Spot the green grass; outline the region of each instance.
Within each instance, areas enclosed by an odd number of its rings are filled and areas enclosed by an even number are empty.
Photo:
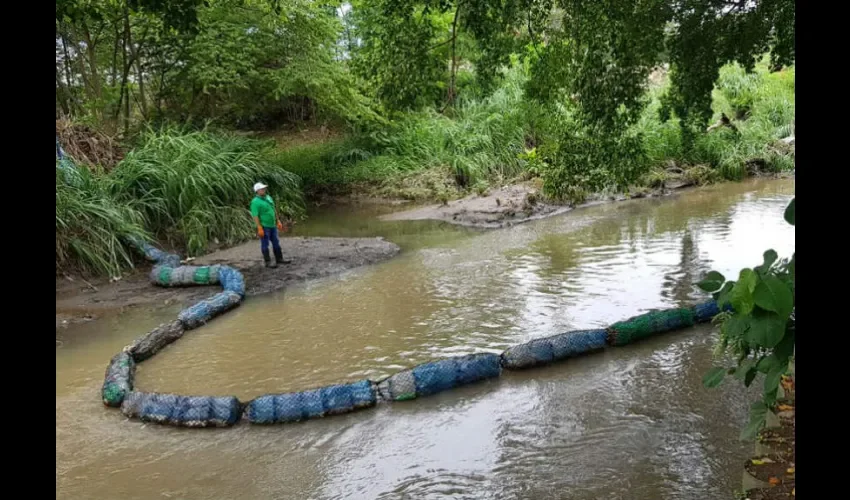
[[[213,242],[232,244],[254,236],[254,226],[248,210],[254,182],[261,181],[267,184],[281,212],[295,218],[303,214],[303,201],[298,176],[280,168],[274,160],[274,150],[271,143],[204,131],[185,131],[177,129],[144,132],[134,149],[108,174],[98,170],[79,167],[76,178],[66,179],[57,165],[56,194],[56,269],[79,270],[99,274],[115,274],[134,263],[134,252],[125,242],[130,236],[146,239],[153,236],[193,255],[205,252]]]
[[[252,187],[257,180],[266,183],[281,212],[297,217],[303,209],[298,176],[279,167],[273,159],[273,144],[234,136],[214,134],[203,131],[187,132],[176,129],[143,133],[139,143],[111,173],[113,194],[119,201],[136,203],[144,215],[147,227],[154,234],[184,248],[192,255],[204,252],[212,241],[230,244],[249,238],[254,230],[247,207],[253,194]]]
[[[754,73],[748,74],[737,64],[723,66],[713,94],[714,120],[719,120],[722,113],[730,118],[737,129],[737,133],[727,127],[718,128],[697,138],[692,150],[685,152],[677,120],[662,122],[658,119],[659,99],[664,87],[650,90],[650,102],[637,126],[644,136],[644,147],[650,165],[657,168],[674,164],[684,168],[707,166],[715,170],[718,177],[730,180],[740,180],[756,170],[763,172],[789,171],[795,168],[794,155],[777,144],[778,140],[792,134],[795,114],[795,71],[794,67],[775,73],[769,73],[765,63],[757,65]]]
[[[443,200],[474,192],[484,192],[490,186],[546,174],[542,160],[565,139],[558,134],[569,129],[570,112],[562,106],[544,107],[525,98],[522,90],[528,74],[518,63],[506,71],[503,83],[495,93],[483,99],[469,98],[442,114],[432,110],[405,114],[379,133],[290,149],[277,155],[278,165],[301,176],[308,194],[367,190],[371,194],[412,199]],[[737,64],[723,67],[713,95],[716,121],[724,113],[734,120],[738,133],[724,127],[698,136],[692,148],[685,152],[680,128],[676,118],[663,123],[659,118],[660,98],[667,84],[648,89],[648,104],[634,130],[641,134],[646,163],[642,170],[656,173],[674,165],[687,172],[698,166],[701,183],[720,178],[736,180],[748,175],[755,169],[772,173],[794,169],[794,156],[788,151],[776,147],[777,140],[790,134],[795,111],[794,92],[794,68],[771,74],[763,62],[749,75]]]
[[[149,234],[144,227],[144,217],[134,204],[121,203],[112,196],[111,180],[105,176],[92,173],[81,167],[68,183],[57,164],[56,175],[56,269],[78,271],[113,276],[119,274],[121,269],[132,265],[134,258],[133,251],[126,243],[127,238],[149,239]]]
[[[440,113],[429,111],[406,114],[381,130],[322,143],[277,150],[272,143],[205,131],[188,131],[174,128],[144,132],[122,162],[108,174],[82,169],[76,183],[70,184],[58,176],[56,194],[57,268],[77,268],[98,273],[115,273],[133,262],[132,251],[122,242],[126,236],[155,237],[196,256],[215,242],[231,244],[251,237],[254,229],[247,210],[254,181],[266,182],[283,212],[298,218],[303,212],[302,191],[310,195],[358,190],[367,194],[422,200],[446,200],[472,192],[483,193],[495,185],[547,175],[547,152],[556,151],[570,125],[570,113],[562,106],[544,106],[524,98],[525,68],[517,64],[507,70],[501,88],[486,98],[461,99],[456,108]],[[719,178],[741,179],[755,170],[774,172],[794,169],[794,155],[776,142],[792,133],[795,113],[795,68],[770,74],[763,63],[750,75],[734,64],[723,67],[713,95],[716,120],[724,113],[732,119],[738,132],[723,127],[699,136],[690,150],[685,151],[677,120],[661,122],[658,113],[663,86],[648,90],[649,103],[634,131],[640,132],[645,156],[643,187],[660,187],[671,165],[680,168],[683,176],[702,184]],[[583,186],[567,186],[568,190],[583,193]]]
[[[528,145],[532,146],[539,140],[547,118],[537,105],[523,99],[523,85],[527,76],[519,66],[507,71],[504,83],[496,92],[484,99],[462,99],[455,108],[443,114],[431,110],[407,114],[379,132],[367,137],[359,137],[323,144],[292,148],[278,154],[277,164],[301,176],[307,192],[345,190],[353,185],[362,188],[367,185],[375,194],[413,199],[454,197],[469,189],[482,190],[484,186],[512,179],[526,172],[527,163],[522,157]]]

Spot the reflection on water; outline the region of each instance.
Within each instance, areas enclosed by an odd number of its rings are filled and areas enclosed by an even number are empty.
[[[506,374],[500,379],[424,399],[301,424],[265,428],[240,425],[228,431],[188,431],[134,423],[100,406],[98,391],[108,358],[132,339],[175,313],[136,311],[114,321],[94,323],[68,335],[57,349],[57,494],[64,498],[459,498],[604,498],[657,499],[728,498],[740,483],[740,463],[750,450],[736,439],[745,420],[749,397],[736,383],[709,392],[701,387],[702,374],[710,367],[713,337],[710,325],[679,332],[539,370]],[[249,300],[242,307],[193,332],[139,367],[138,388],[185,393],[233,394],[245,400],[266,392],[283,392],[365,377],[376,378],[436,357],[486,351],[497,352],[512,344],[572,329],[603,326],[649,309],[689,304],[702,298],[690,285],[710,268],[732,276],[742,267],[760,263],[762,252],[771,246],[784,257],[794,252],[794,230],[782,220],[782,211],[794,192],[792,180],[721,185],[659,200],[640,200],[596,207],[500,231],[481,232],[435,223],[378,222],[352,210],[322,213],[296,230],[302,235],[381,235],[400,244],[405,252],[392,261]]]

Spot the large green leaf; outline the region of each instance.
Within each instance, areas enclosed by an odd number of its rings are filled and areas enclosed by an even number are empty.
[[[738,314],[736,314],[725,321],[722,326],[725,336],[731,340],[743,337],[750,325],[751,317]]]
[[[775,393],[779,385],[781,375],[785,373],[787,369],[787,365],[784,365],[777,361],[766,375],[764,383],[764,392],[766,396],[771,393]]]
[[[763,309],[777,313],[783,319],[787,318],[790,314],[793,307],[793,296],[788,286],[775,276],[765,276],[757,285],[754,290],[753,297],[755,304]]]
[[[773,264],[778,260],[778,255],[776,251],[772,249],[768,249],[770,250],[765,251],[763,255],[764,260],[762,265],[756,268],[756,269],[760,274],[764,274],[768,272]]]
[[[743,381],[749,371],[755,368],[755,361],[751,358],[745,358],[739,365],[735,373],[735,378]]]
[[[713,293],[720,290],[726,280],[723,275],[716,271],[712,271],[707,274],[705,278],[696,285],[704,291],[709,293]]]
[[[720,308],[724,307],[728,304],[730,304],[730,296],[731,292],[734,287],[735,283],[734,281],[726,281],[720,291],[713,294],[715,300]]]
[[[703,385],[707,388],[712,388],[718,386],[723,380],[726,374],[727,369],[722,367],[713,367],[704,375],[703,380]]]
[[[786,321],[774,313],[762,313],[751,317],[749,328],[745,334],[745,340],[762,348],[773,348],[781,341],[784,335]]]
[[[771,354],[770,356],[766,356],[759,360],[756,366],[757,370],[762,373],[767,374],[772,368],[778,364],[777,358]]]
[[[746,287],[747,291],[751,293],[754,291],[759,279],[757,275],[753,270],[748,268],[745,268],[740,271],[738,283]]]
[[[740,273],[739,279],[735,284],[729,295],[729,299],[736,312],[745,315],[751,313],[755,304],[753,296],[753,291],[755,290],[758,280],[757,274],[752,269],[743,269]]]
[[[784,217],[787,222],[792,225],[795,225],[795,198],[791,200],[784,213]]]
[[[795,344],[795,330],[792,328],[786,328],[785,334],[780,342],[773,348],[773,354],[779,362],[786,363],[786,364],[794,352]]]

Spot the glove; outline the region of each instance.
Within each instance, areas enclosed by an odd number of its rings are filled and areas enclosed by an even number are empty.
[[[257,234],[260,239],[262,239],[265,237],[265,233],[263,228],[262,227],[258,227],[257,230]]]
[[[280,231],[284,231],[284,227],[281,221],[279,219],[277,222],[277,229]]]

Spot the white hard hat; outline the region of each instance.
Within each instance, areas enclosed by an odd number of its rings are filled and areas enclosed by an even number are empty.
[[[262,183],[263,182],[258,182],[254,184],[253,188],[255,192],[260,191],[258,190],[263,189],[268,187],[267,185]]]

